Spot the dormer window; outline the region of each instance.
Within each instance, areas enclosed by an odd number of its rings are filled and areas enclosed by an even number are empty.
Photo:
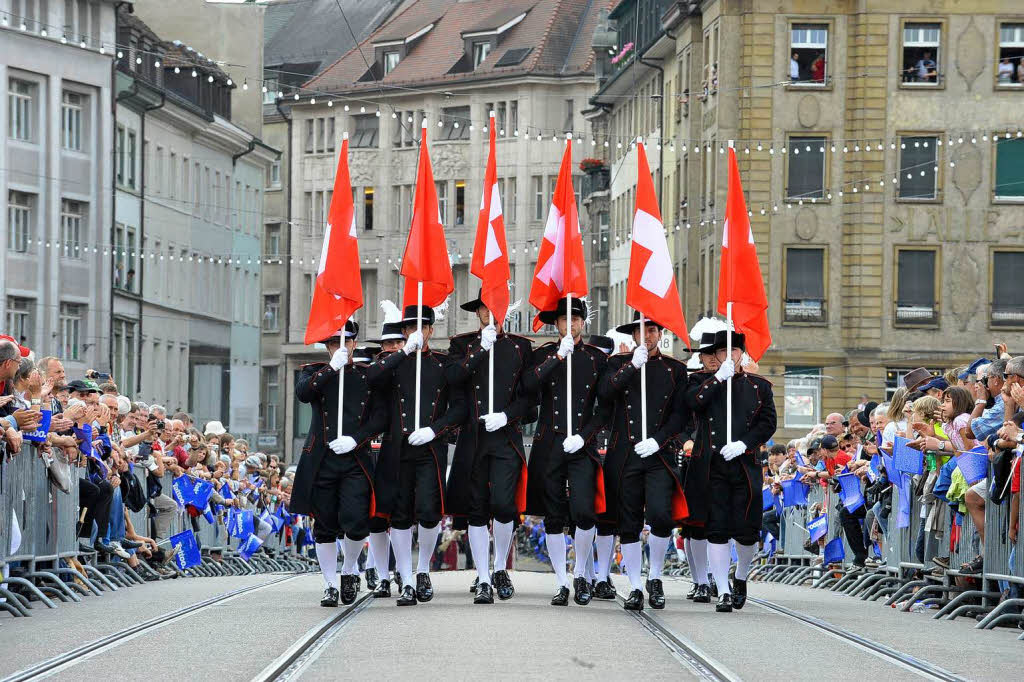
[[[473,65],[474,69],[480,66],[485,61],[491,50],[492,45],[490,41],[477,41],[473,43]]]
[[[385,75],[389,74],[398,64],[400,60],[400,51],[385,51],[383,55],[383,67]]]

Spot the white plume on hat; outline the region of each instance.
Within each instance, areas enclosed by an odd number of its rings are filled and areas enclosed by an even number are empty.
[[[443,321],[450,306],[451,296],[449,295],[443,302],[434,308],[435,318],[435,323]]]
[[[381,300],[380,306],[384,314],[383,323],[400,323],[403,318],[402,312],[394,302],[390,300]]]
[[[689,370],[694,371],[703,369],[703,365],[697,352],[693,352],[686,364],[686,368]]]
[[[701,338],[704,333],[715,333],[727,329],[727,323],[714,317],[701,317],[693,326],[690,331],[690,338],[694,341],[700,342]]]
[[[620,345],[625,344],[628,349],[632,350],[635,346],[632,336],[619,332],[615,328],[611,328],[603,334],[614,342],[614,348],[612,354],[618,352]]]

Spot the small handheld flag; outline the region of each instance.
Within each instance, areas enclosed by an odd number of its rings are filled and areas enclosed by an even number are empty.
[[[190,529],[169,537],[175,563],[179,570],[183,570],[197,565],[201,563],[201,556],[199,547],[193,531]]]
[[[982,445],[960,454],[956,458],[958,467],[969,485],[972,485],[983,479],[988,475],[989,463],[986,446]]]
[[[908,439],[896,436],[893,455],[894,459],[894,466],[897,471],[918,475],[923,474],[923,462],[924,456],[922,452],[913,449],[908,446],[909,441]]]
[[[828,528],[828,519],[827,514],[823,514],[807,523],[807,529],[809,533],[811,542],[816,542],[827,534]]]
[[[848,512],[852,512],[864,505],[864,498],[862,493],[860,480],[856,474],[846,473],[835,477],[840,486],[840,495],[845,508]]]
[[[798,479],[794,478],[782,482],[782,495],[784,507],[789,507],[807,504],[807,486]]]
[[[827,565],[835,563],[842,563],[845,558],[845,549],[843,544],[843,540],[840,536],[826,543],[823,554],[823,563]]]

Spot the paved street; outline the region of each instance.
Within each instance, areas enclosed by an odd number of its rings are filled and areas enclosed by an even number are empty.
[[[435,599],[430,603],[399,609],[392,600],[373,600],[323,637],[279,679],[347,679],[358,671],[372,670],[382,679],[550,679],[554,676],[578,679],[621,679],[641,672],[650,679],[821,679],[823,661],[835,674],[896,681],[929,676],[798,620],[752,603],[732,615],[716,614],[711,605],[696,605],[682,598],[690,583],[675,579],[667,580],[668,609],[643,612],[691,650],[682,652],[649,624],[623,611],[617,602],[595,602],[588,607],[551,608],[552,574],[514,572],[517,594],[511,602],[475,607],[467,590],[473,574],[462,571],[434,575]],[[343,612],[319,608],[320,577],[312,574],[296,576],[261,575],[242,578],[210,578],[151,583],[54,610],[34,609],[31,619],[4,620],[0,632],[0,675],[7,676],[84,643],[103,638],[138,623],[238,589],[277,582],[225,599],[114,642],[50,671],[55,679],[101,679],[115,671],[124,679],[150,680],[166,675],[215,680],[258,680],[261,672],[307,632]],[[1015,630],[975,631],[971,620],[933,621],[928,614],[901,613],[881,605],[809,588],[752,584],[752,595],[823,620],[967,679],[1002,680],[1014,677],[1021,658]],[[702,671],[695,657],[708,662],[715,671]]]

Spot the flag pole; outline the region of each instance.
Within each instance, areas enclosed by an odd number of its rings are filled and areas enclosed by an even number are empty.
[[[647,393],[646,364],[640,367],[641,377],[641,440],[647,440]],[[645,337],[644,312],[639,310],[639,335],[641,344],[646,344]],[[638,137],[637,142],[639,145],[643,145],[643,137]]]
[[[338,389],[338,393],[337,436],[339,439],[343,434],[343,421],[344,373],[347,366],[343,366],[338,373],[339,378]],[[345,348],[345,331],[343,326],[340,333],[342,347]]]
[[[414,426],[416,431],[420,428],[421,394],[421,375],[422,353],[423,345],[416,352],[415,413]],[[423,343],[422,334],[423,281],[417,281],[417,331],[420,335],[421,339],[421,343]]]
[[[727,411],[726,434],[726,443],[732,443],[732,414],[733,410],[732,391],[733,386],[732,381],[732,376],[727,381]],[[732,358],[732,341],[733,323],[732,318],[733,302],[729,301],[727,304],[727,328],[726,332],[727,342],[727,360]],[[729,149],[734,149],[734,140],[729,139],[727,142]]]
[[[493,415],[494,411],[494,345],[488,352],[488,413]],[[491,324],[495,322],[494,314],[488,308]],[[495,345],[498,342],[495,339]]]
[[[566,414],[567,428],[567,436],[573,435],[572,422],[572,352],[566,356],[567,394]],[[572,336],[571,322],[572,316],[571,309],[572,295],[571,293],[566,296],[567,305],[566,330],[567,335],[574,340]]]

